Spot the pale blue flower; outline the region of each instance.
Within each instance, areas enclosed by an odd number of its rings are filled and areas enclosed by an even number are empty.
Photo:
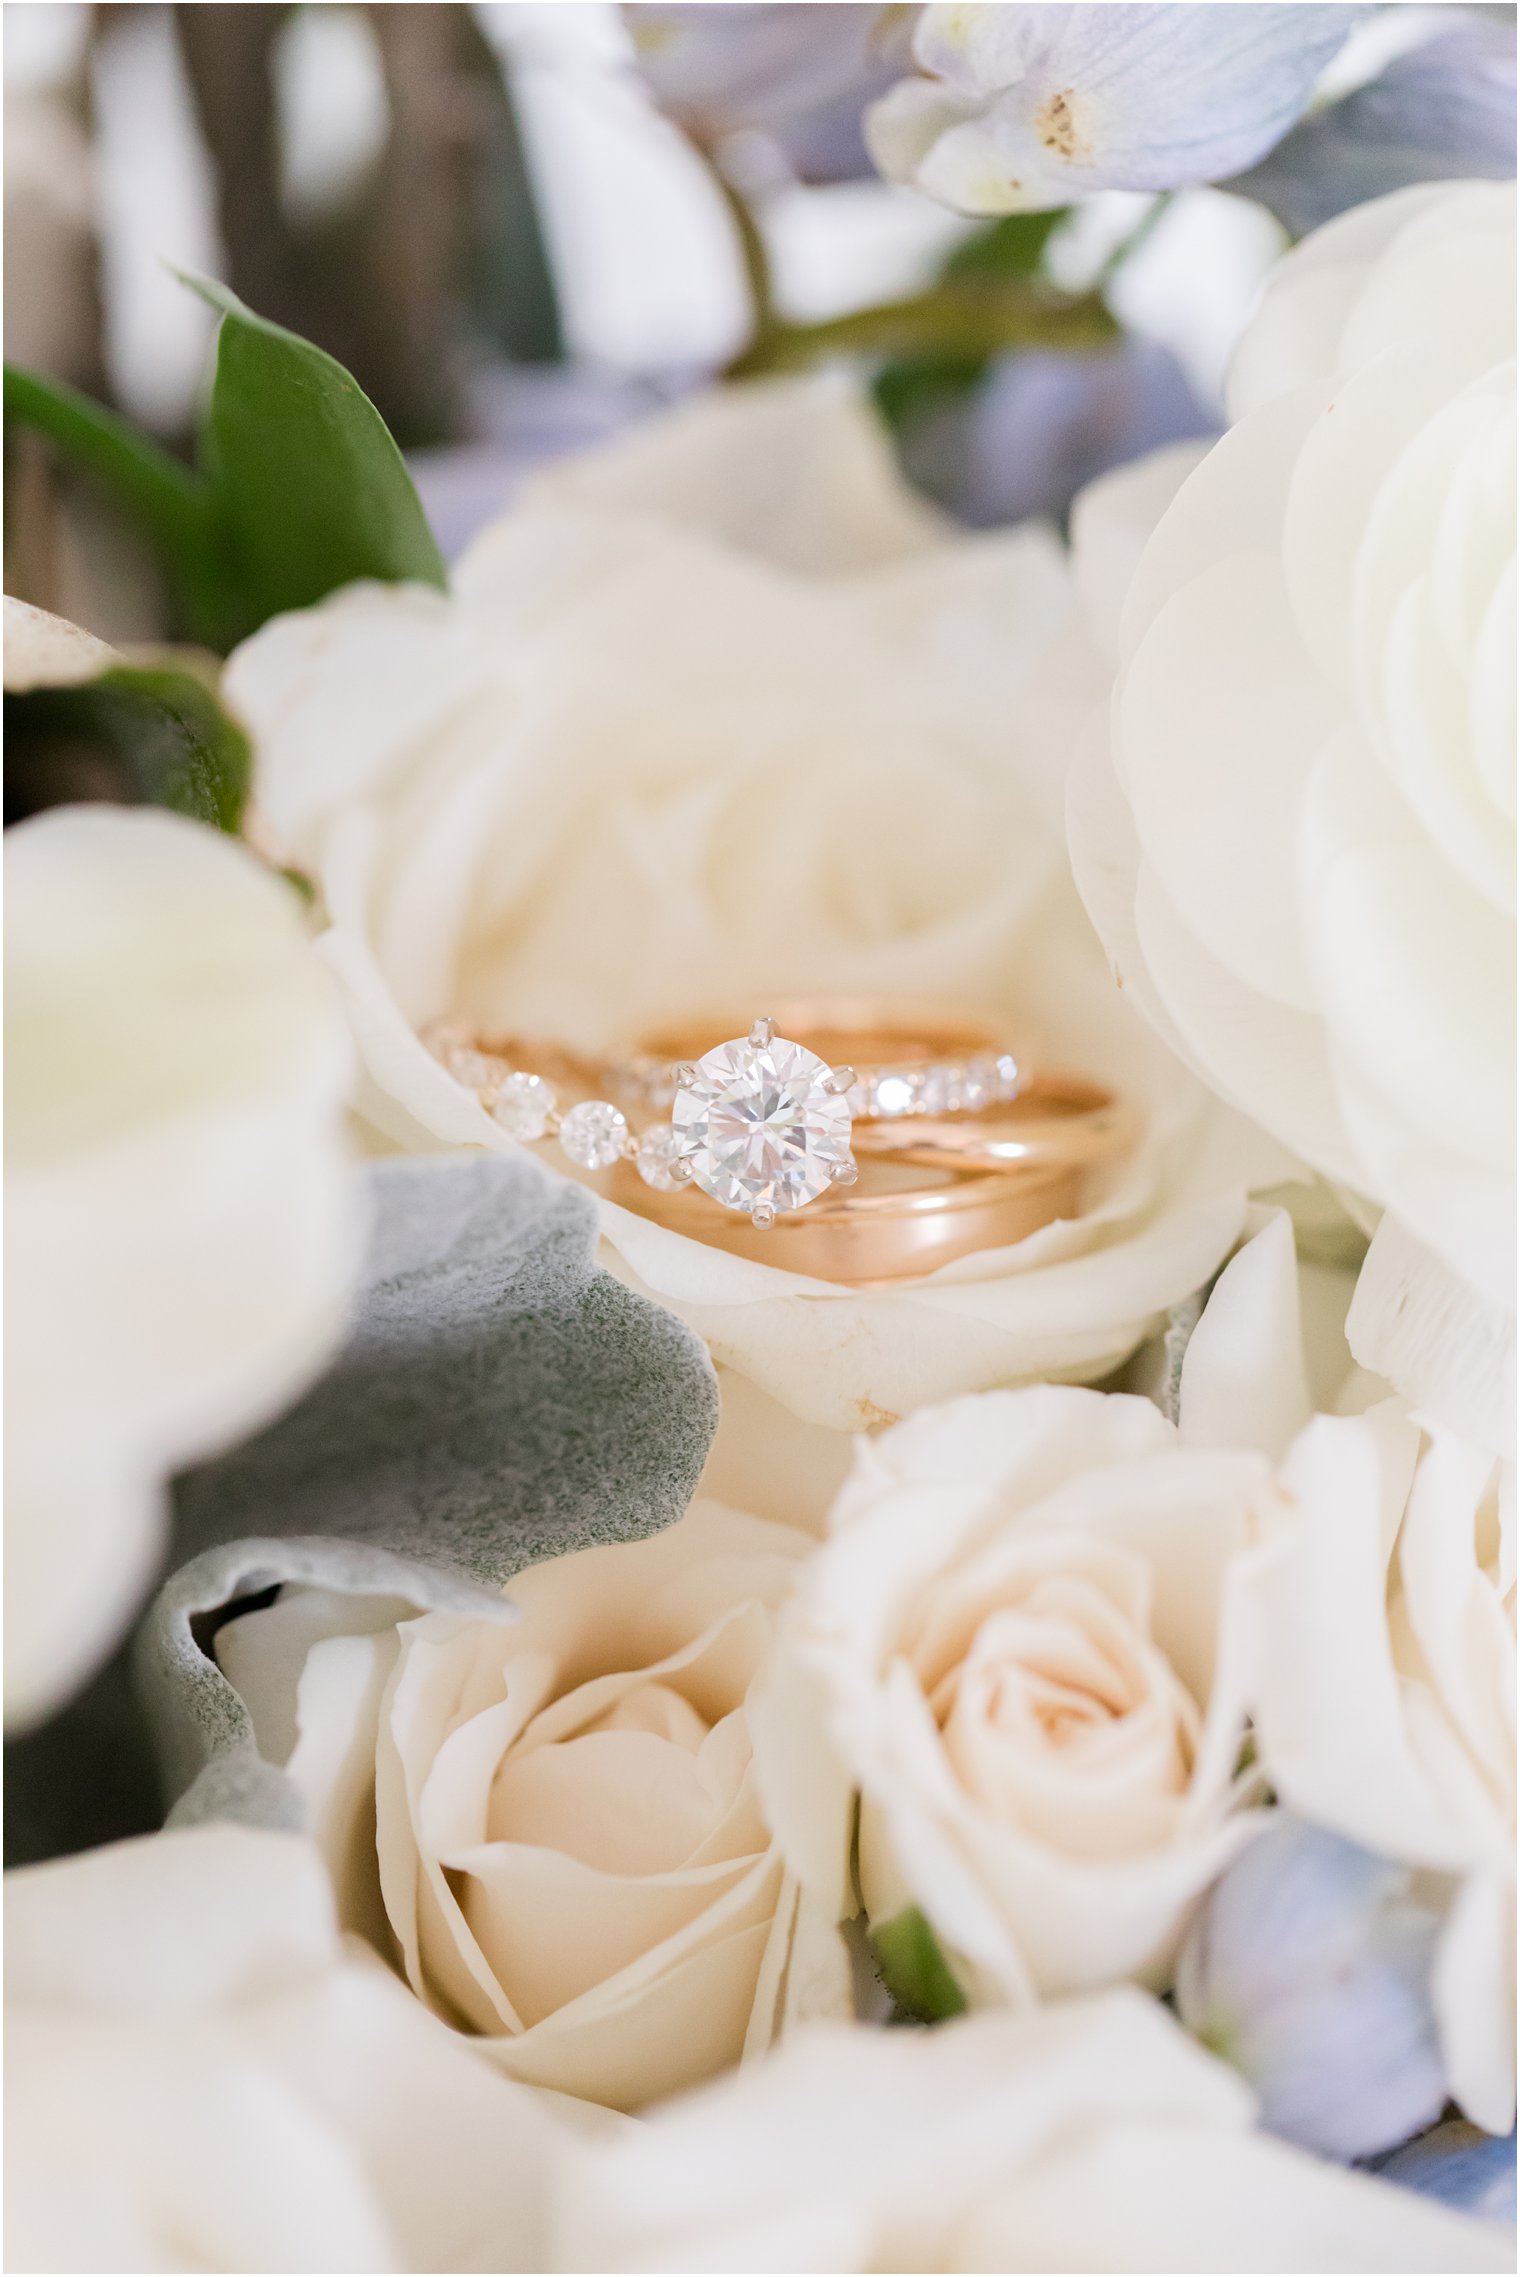
[[[688,1],[673,5],[643,0],[623,11],[640,71],[662,109],[702,142],[745,129],[764,133],[781,146],[801,179],[818,182],[852,179],[872,172],[862,133],[862,111],[909,66],[909,39],[918,11],[914,7],[834,4],[821,0],[807,6]]]
[[[898,437],[902,461],[913,482],[964,522],[977,527],[1015,523],[1033,515],[1063,519],[1078,491],[1110,469],[1173,441],[1218,435],[1220,422],[1201,406],[1175,356],[1158,342],[1131,335],[1106,351],[1078,355],[1032,350],[997,358],[974,388],[905,421]]]
[[[1376,2163],[1380,2175],[1462,2212],[1488,2220],[1514,2222],[1516,2215],[1516,2135],[1492,2136],[1463,2120],[1446,2121]]]
[[[1285,1817],[1249,1847],[1214,1887],[1186,1942],[1177,1972],[1176,2001],[1186,2026],[1245,2075],[1261,2097],[1263,2125],[1292,2142],[1341,2160],[1364,2159],[1403,2142],[1438,2116],[1446,2099],[1445,2071],[1431,2002],[1430,1973],[1440,1917],[1413,1897],[1408,1871],[1326,1831]]]
[[[970,5],[925,7],[913,39],[921,76],[903,81],[869,111],[866,138],[881,171],[963,212],[989,215],[1063,205],[1081,193],[1101,189],[1161,190],[1236,175],[1278,143],[1302,113],[1322,72],[1343,44],[1357,12],[1353,7],[1312,5]]]
[[[1305,118],[1262,163],[1226,186],[1265,204],[1297,235],[1304,234],[1348,208],[1413,183],[1433,179],[1510,178],[1516,165],[1516,40],[1514,23],[1473,15],[1396,57],[1379,76],[1316,115]]]

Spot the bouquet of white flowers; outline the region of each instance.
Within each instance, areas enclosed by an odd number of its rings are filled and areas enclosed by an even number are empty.
[[[596,11],[620,103],[638,103],[747,280],[752,308],[729,364],[593,447],[531,455],[446,563],[422,500],[501,481],[502,453],[406,456],[346,365],[221,282],[190,276],[216,332],[194,464],[59,373],[7,367],[19,517],[40,480],[81,570],[45,590],[20,538],[6,611],[8,1157],[8,2266],[25,2270],[1500,2271],[1514,2262],[1514,33],[1504,10],[1297,6],[700,7]],[[395,246],[425,248],[428,41],[511,147],[523,272],[551,290],[514,111],[544,68],[501,11],[372,10],[392,120],[374,192]],[[914,289],[819,312],[785,284],[789,217],[850,196],[943,232]],[[355,333],[404,432],[428,379],[402,283]],[[151,644],[105,607],[105,498],[163,598]],[[1155,326],[1182,276],[1232,354],[1217,404]],[[177,35],[209,142],[244,112],[205,20]],[[1244,216],[1262,287],[1237,324],[1216,230]],[[284,10],[204,11],[265,60]],[[225,175],[222,215],[234,284],[254,236]]]

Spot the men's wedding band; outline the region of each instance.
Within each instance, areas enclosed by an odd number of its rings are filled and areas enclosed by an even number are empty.
[[[963,1255],[1006,1247],[1082,1207],[1086,1175],[1130,1148],[1139,1128],[1133,1110],[1103,1086],[1079,1076],[1043,1070],[987,1022],[953,1011],[865,999],[827,999],[791,1004],[734,1035],[731,1017],[684,1022],[650,1031],[629,1054],[593,1057],[556,1046],[439,1032],[433,1048],[505,1129],[527,1143],[551,1137],[580,1172],[610,1174],[609,1195],[673,1231],[818,1279],[871,1287],[925,1274]],[[562,1113],[556,1085],[583,1095]]]

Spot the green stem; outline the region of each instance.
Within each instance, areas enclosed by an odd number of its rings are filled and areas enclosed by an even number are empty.
[[[751,305],[752,335],[740,360],[763,354],[772,338],[785,329],[776,309],[772,266],[766,241],[752,206],[729,177],[712,146],[693,137],[693,144],[729,214],[736,232]]]
[[[1025,282],[970,277],[945,281],[912,298],[872,306],[807,326],[777,323],[766,337],[758,338],[729,368],[729,378],[804,366],[827,356],[853,354],[890,358],[939,357],[982,360],[1009,349],[1039,346],[1079,351],[1103,348],[1117,336],[1117,325],[1097,291],[1071,297]]]
[[[1156,196],[1133,228],[1113,249],[1105,260],[1094,283],[1094,290],[1104,292],[1117,273],[1148,239],[1170,208],[1175,195],[1173,191],[1163,191]]]

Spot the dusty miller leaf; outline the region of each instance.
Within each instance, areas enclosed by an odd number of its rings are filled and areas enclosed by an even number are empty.
[[[141,1636],[139,1662],[171,1787],[193,1783],[175,1818],[233,1815],[275,1825],[299,1822],[300,1802],[285,1774],[258,1759],[247,1711],[208,1651],[210,1634],[232,1605],[290,1582],[503,1621],[513,1618],[500,1587],[530,1562],[593,1544],[635,1539],[675,1520],[694,1491],[717,1419],[717,1385],[704,1348],[686,1327],[595,1265],[596,1215],[590,1195],[527,1164],[486,1157],[403,1160],[374,1166],[376,1228],[354,1328],[341,1360],[295,1409],[254,1440],[183,1478],[177,1491],[177,1542],[192,1555],[161,1591]]]

